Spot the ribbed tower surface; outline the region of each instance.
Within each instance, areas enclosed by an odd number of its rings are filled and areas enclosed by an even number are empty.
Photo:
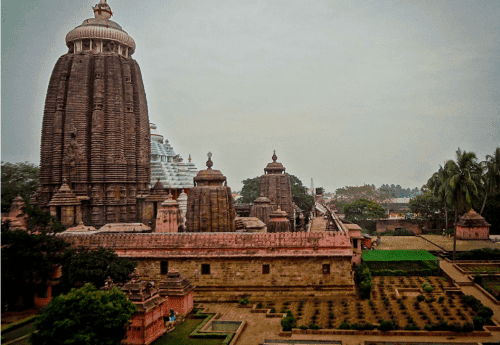
[[[266,197],[273,203],[286,213],[290,222],[291,230],[295,232],[294,221],[294,209],[293,198],[290,181],[288,175],[285,174],[285,169],[282,163],[277,162],[277,157],[274,151],[272,158],[273,162],[267,164],[266,168],[264,168],[265,174],[260,177],[260,197]]]
[[[235,232],[235,217],[236,215],[231,190],[226,184],[226,177],[218,170],[212,170],[211,153],[208,153],[209,158],[207,162],[207,169],[199,171],[194,180],[195,185],[188,194],[186,219],[186,232]]]
[[[150,133],[146,97],[139,65],[131,57],[135,50],[135,42],[118,24],[110,20],[112,12],[105,0],[93,7],[95,18],[88,19],[67,34],[66,41],[68,52],[59,58],[53,70],[48,87],[43,118],[41,146],[40,186],[32,201],[43,208],[47,207],[65,179],[81,203],[83,223],[97,227],[111,222],[137,222],[141,216],[137,201],[147,193],[150,181]]]

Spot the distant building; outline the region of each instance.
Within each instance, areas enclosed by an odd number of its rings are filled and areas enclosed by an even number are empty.
[[[189,155],[188,162],[184,162],[183,158],[178,153],[177,155],[167,139],[166,139],[158,132],[156,124],[150,123],[151,141],[151,185],[153,185],[159,180],[165,189],[171,189],[175,200],[183,189],[187,192],[194,186],[193,179],[196,175],[198,170],[192,162]]]
[[[457,238],[464,240],[489,240],[489,232],[490,224],[480,215],[472,209],[461,217],[456,226],[456,230]]]

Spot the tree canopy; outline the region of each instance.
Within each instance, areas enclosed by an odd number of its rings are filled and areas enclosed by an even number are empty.
[[[30,234],[23,230],[12,231],[3,228],[1,235],[2,248],[1,253],[2,268],[1,272],[2,282],[2,303],[7,303],[10,309],[24,309],[31,306],[33,295],[39,288],[44,288],[52,273],[63,261],[63,251],[68,245],[66,242],[53,236],[44,234]]]
[[[39,185],[39,167],[27,162],[14,163],[5,162],[1,161],[1,212],[8,212],[11,205],[15,197],[19,194],[24,200],[27,205],[31,197],[36,191]]]
[[[88,283],[81,288],[71,290],[68,294],[55,297],[38,317],[35,323],[36,332],[32,334],[31,339],[33,345],[75,344],[96,344],[119,345],[126,334],[125,327],[129,319],[136,310],[136,306],[130,302],[124,293],[115,287],[107,291],[99,291],[92,284]]]
[[[239,204],[240,203],[248,204],[251,203],[260,196],[260,190],[259,192],[260,182],[260,176],[257,176],[257,177],[246,179],[242,181],[243,185],[241,193],[242,198],[238,199]]]
[[[384,218],[386,215],[386,211],[376,202],[365,199],[358,199],[351,203],[344,205],[343,212],[347,220],[355,223],[359,221],[366,220],[376,220],[380,218]]]
[[[129,279],[129,275],[134,269],[137,264],[126,258],[120,258],[113,250],[100,247],[96,250],[85,250],[78,252],[72,249],[65,252],[62,268],[62,276],[60,282],[61,286],[64,291],[68,291],[74,287],[80,287],[87,283],[91,283],[98,288],[103,286],[106,278],[110,276],[115,283],[126,283]]]
[[[417,215],[416,219],[420,221],[429,221],[443,223],[443,216],[444,214],[442,205],[439,199],[429,192],[416,196],[410,200],[409,205],[410,212],[411,212]]]

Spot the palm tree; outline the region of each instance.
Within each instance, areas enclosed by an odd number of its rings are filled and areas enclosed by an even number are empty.
[[[448,228],[448,206],[447,202],[448,182],[448,177],[449,173],[445,165],[444,169],[440,164],[438,171],[434,173],[427,183],[427,186],[433,194],[435,196],[440,199],[443,204],[444,209],[445,213],[445,230],[449,229]]]
[[[453,255],[453,261],[456,257],[456,228],[459,212],[470,209],[472,204],[473,200],[478,198],[479,190],[481,188],[482,176],[482,167],[477,161],[477,157],[475,153],[471,152],[461,151],[459,147],[456,152],[457,156],[456,161],[450,160],[446,162],[446,168],[449,172],[448,179],[448,189],[447,198],[449,202],[455,206],[455,223],[454,232]]]
[[[493,194],[500,190],[500,147],[497,147],[493,155],[486,155],[486,161],[482,162],[483,165],[486,171],[484,176],[485,188],[485,195],[480,214],[482,214],[487,200],[488,194]]]

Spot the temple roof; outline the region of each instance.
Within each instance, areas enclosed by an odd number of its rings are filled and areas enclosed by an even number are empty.
[[[277,162],[277,160],[276,151],[274,151],[272,158],[273,162],[267,164],[266,168],[264,168],[265,173],[270,174],[281,174],[285,172],[285,169],[282,163]]]
[[[214,186],[220,186],[226,182],[226,177],[218,170],[212,170],[213,163],[211,159],[212,154],[209,151],[208,155],[208,159],[206,163],[208,169],[204,170],[200,170],[194,178],[194,180],[198,185],[203,186],[207,185],[210,186],[216,185]]]
[[[180,155],[176,154],[169,142],[158,132],[155,124],[150,123],[151,143],[151,184],[155,184],[158,178],[165,188],[190,188],[194,186],[193,179],[195,177],[198,170],[189,158],[188,162],[183,162],[183,159]]]
[[[468,227],[489,227],[490,225],[485,219],[485,218],[480,215],[475,211],[472,208],[469,212],[460,217],[460,219],[457,223],[457,226]]]
[[[288,232],[284,233],[161,233],[139,234],[105,234],[61,236],[76,249],[94,249],[100,246],[113,249],[122,257],[139,258],[171,258],[214,257],[224,258],[237,257],[271,257],[310,256],[352,256],[352,253],[349,236],[343,233],[321,232]]]
[[[69,47],[70,43],[77,40],[86,39],[101,39],[115,41],[128,47],[131,49],[130,54],[134,52],[136,47],[135,42],[122,28],[119,24],[109,19],[112,15],[111,9],[105,0],[101,0],[99,4],[96,4],[93,8],[95,18],[85,19],[82,24],[69,32],[66,36],[66,43]]]
[[[184,296],[194,289],[194,287],[187,278],[181,276],[178,270],[173,269],[169,271],[166,278],[159,283],[159,292],[160,296]]]
[[[64,179],[63,183],[56,194],[54,195],[48,205],[51,206],[63,206],[76,205],[80,205],[80,202],[67,183],[66,179]]]

